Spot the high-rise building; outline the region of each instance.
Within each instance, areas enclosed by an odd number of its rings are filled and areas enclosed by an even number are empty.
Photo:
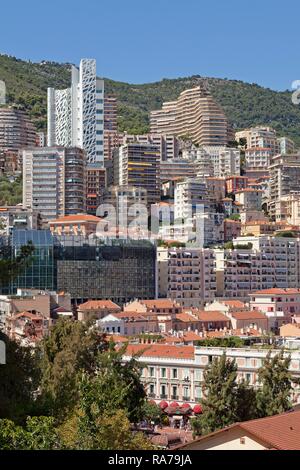
[[[223,146],[204,146],[203,150],[208,153],[211,159],[213,165],[214,173],[214,177],[225,177],[235,175],[240,175],[240,150],[235,148],[230,148]]]
[[[55,219],[62,216],[67,215],[77,214],[86,210],[86,191],[85,187],[86,169],[86,157],[85,153],[82,149],[69,147],[69,148],[62,147],[58,147],[31,148],[22,150],[23,166],[23,207],[32,209],[38,211],[44,219],[48,220]]]
[[[162,110],[152,111],[150,117],[150,125],[151,133],[184,136],[190,139],[195,143],[201,145],[226,145],[232,138],[232,133],[226,117],[222,109],[214,100],[208,91],[202,85],[197,87],[183,91],[176,101],[163,103]]]
[[[103,164],[104,148],[103,136],[104,128],[104,81],[96,77],[96,61],[93,59],[81,59],[79,69],[73,66],[71,67],[71,87],[64,90],[56,90],[53,88],[48,88],[48,130],[47,141],[49,146],[79,147],[85,150],[88,162]]]
[[[117,131],[117,100],[115,96],[109,95],[105,95],[104,100],[104,131],[108,130],[109,131]]]
[[[272,158],[269,168],[270,179],[269,182],[269,213],[273,221],[281,220],[281,198],[293,191],[299,191],[300,177],[300,154],[287,154],[283,155],[278,155]]]
[[[133,186],[139,188],[147,189],[147,195],[148,205],[158,202],[160,199],[160,152],[157,145],[133,143],[131,144],[124,145],[115,151],[114,156],[114,184],[118,186]]]
[[[86,170],[86,206],[88,214],[96,215],[97,209],[100,203],[100,199],[106,187],[106,169],[101,167],[97,164],[88,164]]]
[[[246,146],[249,150],[249,148],[267,148],[271,149],[273,155],[279,152],[279,146],[276,135],[276,131],[270,127],[259,126],[257,127],[242,130],[235,133],[235,140],[239,142],[240,139],[244,139],[246,142]]]
[[[27,113],[20,109],[11,106],[9,107],[0,107],[0,150],[7,150],[16,152],[20,149],[26,147],[31,147],[36,145],[36,130]]]

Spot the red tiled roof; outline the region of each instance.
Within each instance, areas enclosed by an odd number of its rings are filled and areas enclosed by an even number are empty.
[[[219,300],[220,303],[230,307],[242,308],[245,307],[245,303],[239,300]]]
[[[80,312],[81,310],[104,309],[121,309],[118,305],[114,303],[110,300],[90,300],[80,305],[79,308]]]
[[[223,429],[199,438],[192,443],[192,445],[202,441],[206,440],[215,435],[230,431],[232,429],[237,429],[239,428],[250,434],[258,440],[264,443],[265,447],[269,449],[286,450],[299,450],[300,434],[300,411],[292,411],[289,412],[273,416],[234,424]],[[184,444],[186,445],[176,447],[179,449],[189,448],[191,444]]]
[[[230,322],[230,319],[221,312],[219,311],[194,311],[193,313],[198,317],[200,321],[204,321],[208,322],[213,321],[218,322],[216,321]]]
[[[264,314],[258,311],[253,311],[231,312],[230,314],[232,317],[238,320],[253,320],[258,319],[256,320],[265,319],[266,321],[267,317]]]
[[[130,356],[139,352],[143,351],[142,357],[158,357],[163,358],[186,359],[194,359],[194,346],[180,346],[160,344],[146,345],[141,344],[137,345],[133,344],[129,344],[126,351],[125,355]]]
[[[300,289],[292,288],[288,288],[284,289],[280,288],[269,288],[271,289],[266,289],[258,291],[253,292],[250,294],[251,296],[266,295],[271,294],[280,295],[299,294],[300,294]]]
[[[31,313],[31,312],[24,311],[19,313],[18,313],[9,318],[12,320],[15,320],[19,318],[26,317],[32,320],[39,320],[37,321],[43,320],[43,317],[40,315]]]
[[[150,308],[166,309],[170,309],[174,308],[174,306],[175,302],[173,300],[169,299],[155,299],[151,300],[140,300],[140,303],[144,304],[147,308],[152,309]]]

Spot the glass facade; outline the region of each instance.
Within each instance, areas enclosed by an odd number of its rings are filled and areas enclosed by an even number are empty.
[[[11,283],[10,289],[11,293],[15,292],[17,288],[32,288],[44,290],[55,290],[55,273],[54,250],[54,241],[52,236],[50,230],[13,230],[10,240],[11,250],[12,256],[16,256],[19,254],[21,247],[25,245],[29,242],[32,242],[34,249],[30,265],[15,279]]]

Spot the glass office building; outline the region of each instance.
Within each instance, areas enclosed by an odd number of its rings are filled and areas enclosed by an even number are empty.
[[[28,267],[21,272],[15,279],[11,281],[10,292],[14,293],[17,288],[31,288],[45,290],[55,290],[56,288],[54,250],[54,240],[51,234],[50,230],[18,230],[14,229],[10,238],[11,254],[15,258],[20,252],[21,247],[31,242],[35,248]]]
[[[104,242],[97,239],[88,240],[80,237],[60,237],[60,241],[57,247],[57,289],[69,292],[74,300],[80,302],[90,299],[109,299],[120,305],[137,297],[146,299],[155,297],[155,272],[156,250],[151,242],[143,240],[132,241],[116,239],[109,239]]]
[[[53,236],[49,230],[14,230],[10,239],[9,256],[17,256],[22,246],[32,241],[34,251],[30,265],[13,280],[8,291],[12,294],[16,292],[17,288],[32,288],[46,290],[64,291],[70,293],[73,301],[78,303],[91,299],[109,299],[121,305],[135,298],[149,299],[155,297],[155,278],[156,248],[152,243],[146,240],[132,240],[108,239],[104,241],[96,238],[89,239],[79,236]]]

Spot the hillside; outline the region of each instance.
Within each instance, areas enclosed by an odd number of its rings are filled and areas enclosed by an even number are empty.
[[[292,104],[290,92],[278,92],[253,84],[249,84],[242,81],[212,78],[207,78],[196,75],[191,77],[174,79],[166,79],[153,83],[138,85],[117,82],[110,79],[105,79],[106,92],[115,94],[118,99],[119,129],[135,133],[147,132],[149,123],[149,111],[160,108],[163,101],[175,99],[182,90],[196,85],[202,80],[206,80],[211,93],[222,107],[234,127],[238,129],[254,125],[264,124],[272,126],[277,130],[279,135],[286,135],[292,137],[300,146],[300,107]],[[46,129],[46,91],[48,86],[63,88],[69,86],[70,80],[70,64],[60,64],[53,62],[35,63],[27,62],[0,54],[0,78],[6,82],[8,102],[13,102],[26,107],[39,129]]]

